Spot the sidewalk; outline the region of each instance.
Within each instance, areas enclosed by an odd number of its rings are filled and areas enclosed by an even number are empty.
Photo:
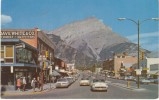
[[[26,89],[26,91],[10,90],[7,90],[2,93],[1,92],[2,96],[10,96],[23,95],[30,95],[43,93],[49,91],[50,91],[56,88],[55,83],[51,83],[51,89],[50,87],[50,83],[46,83],[48,84],[44,84],[43,89],[43,91],[40,91],[37,87],[35,90],[36,92],[33,91],[33,89]]]
[[[130,85],[129,88],[126,84],[118,83],[112,83],[112,85],[117,86],[128,89],[133,90],[145,90],[145,88],[140,88],[142,87],[138,88],[135,86]]]

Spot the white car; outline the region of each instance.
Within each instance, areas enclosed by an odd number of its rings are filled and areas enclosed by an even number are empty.
[[[66,78],[70,83],[71,84],[76,80],[72,77],[63,77]]]
[[[147,79],[143,79],[139,82],[142,84],[147,84],[151,83],[151,81]]]
[[[108,86],[104,79],[94,79],[92,82],[91,86],[91,90],[94,91],[106,91],[107,93]]]
[[[81,78],[80,82],[80,86],[83,86],[90,85],[90,82],[88,78]]]
[[[62,79],[58,79],[56,83],[56,87],[58,88],[59,87],[68,87],[70,85],[69,81],[65,78],[60,78]]]
[[[150,84],[152,82],[150,80],[143,78],[140,79],[140,84]],[[136,80],[136,85],[138,82],[138,80]]]

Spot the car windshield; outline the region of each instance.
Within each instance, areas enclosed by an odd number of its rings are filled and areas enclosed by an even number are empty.
[[[98,80],[96,79],[94,79],[93,82],[98,82]]]
[[[71,78],[65,78],[68,79],[70,81],[73,79]]]
[[[93,82],[105,82],[104,79],[94,79]]]
[[[101,79],[99,80],[97,81],[99,82],[106,82],[102,79]]]
[[[81,80],[90,80],[87,78],[81,78]]]

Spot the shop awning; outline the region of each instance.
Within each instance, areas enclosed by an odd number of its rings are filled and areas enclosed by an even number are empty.
[[[69,76],[68,73],[64,72],[59,72],[61,75],[65,77],[65,76]]]
[[[1,39],[1,43],[11,43],[9,42],[17,44],[18,43],[24,43],[26,47],[25,48],[31,49],[35,51],[38,51],[38,49],[23,41],[19,39],[15,38],[16,39]]]
[[[52,75],[53,76],[60,76],[62,75],[55,70],[53,70]]]

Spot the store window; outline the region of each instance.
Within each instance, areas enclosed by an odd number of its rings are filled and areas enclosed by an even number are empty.
[[[13,57],[13,46],[6,46],[6,55],[5,53],[6,57]]]
[[[32,51],[22,48],[18,48],[16,51],[16,62],[19,63],[35,63],[33,58],[33,54]]]
[[[125,58],[125,56],[122,56],[122,58]]]
[[[117,58],[120,58],[120,56],[117,56]]]
[[[14,61],[14,49],[13,45],[1,45],[1,63],[13,63]]]
[[[150,65],[150,71],[158,71],[159,69],[159,64],[154,64]]]

